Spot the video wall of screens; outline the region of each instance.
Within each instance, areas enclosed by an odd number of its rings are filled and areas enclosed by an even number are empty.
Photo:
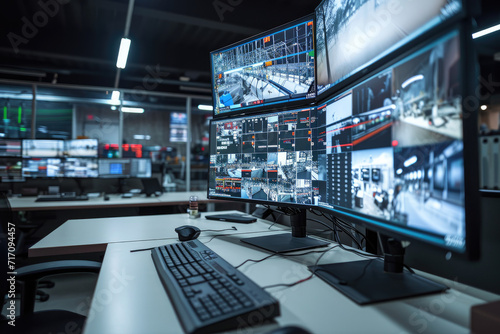
[[[316,96],[315,79],[314,28],[313,15],[305,18],[231,46],[212,52],[211,57],[214,110],[214,115],[240,112],[247,109],[297,101],[314,100]]]
[[[99,176],[103,178],[123,178],[130,177],[130,166],[131,164],[130,159],[99,159]]]
[[[407,0],[353,0],[349,1],[325,0],[316,9],[316,46],[317,88],[319,95],[359,71],[406,44],[418,36],[462,12],[463,8],[462,0],[423,0],[419,1]]]
[[[386,228],[461,252],[465,251],[465,228],[462,114],[459,32],[454,31],[344,92],[313,108],[215,120],[211,123],[209,197],[252,200],[277,203],[314,205],[357,217]]]

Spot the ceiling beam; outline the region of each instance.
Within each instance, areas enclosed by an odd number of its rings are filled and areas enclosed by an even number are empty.
[[[225,23],[219,21],[209,20],[197,17],[173,13],[166,11],[161,11],[138,6],[134,7],[134,14],[148,18],[153,18],[165,21],[174,22],[186,25],[192,25],[221,31],[230,32],[251,36],[261,32],[262,31],[257,29],[233,24]],[[125,11],[127,5],[125,4],[107,0],[103,0],[95,4],[107,8],[112,8],[123,7],[123,11]]]

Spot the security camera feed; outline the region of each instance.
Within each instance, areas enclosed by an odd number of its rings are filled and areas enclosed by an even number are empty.
[[[64,162],[64,176],[70,178],[96,178],[100,175],[97,173],[99,172],[98,165],[98,159],[88,158],[66,158]]]
[[[313,159],[312,130],[310,120],[315,113],[315,109],[300,109],[302,110],[285,111],[266,114],[253,117],[249,116],[226,120],[214,120],[211,124],[211,144],[209,192],[213,196],[299,204],[313,204],[312,189]]]
[[[460,72],[459,33],[454,31],[427,45],[417,52],[315,108],[289,111],[279,111],[212,121],[210,129],[210,158],[209,197],[229,198],[286,204],[313,205],[337,211],[386,228],[398,228],[398,232],[410,237],[421,238],[460,252],[465,251],[464,169]]]
[[[63,159],[59,158],[32,158],[26,159],[26,157],[23,161],[23,165],[22,169],[23,177],[38,178],[49,178],[64,177]]]
[[[62,140],[52,140],[30,139],[25,139],[22,143],[22,156],[26,158],[34,157],[33,158],[39,157],[43,158],[56,157],[63,157],[65,149],[65,142]]]
[[[0,157],[20,157],[22,153],[22,142],[21,140],[1,139],[0,140]]]
[[[98,171],[99,177],[106,178],[123,178],[130,177],[131,169],[131,159],[98,159]]]
[[[2,182],[14,181],[22,179],[22,159],[18,157],[19,158],[9,157],[0,157],[0,178]]]
[[[98,158],[98,139],[76,139],[74,140],[69,140],[65,141],[65,150],[64,155],[70,157],[89,157],[89,158],[93,157]]]
[[[318,94],[321,94],[338,83],[406,44],[418,36],[461,12],[462,8],[462,0],[423,0],[419,1],[407,0],[394,1],[390,0],[324,0],[316,9],[317,81]]]
[[[315,84],[314,23],[311,17],[298,23],[296,22],[280,30],[262,34],[254,38],[211,53],[214,111],[214,115],[234,112],[265,105],[310,99],[314,99],[316,95]]]

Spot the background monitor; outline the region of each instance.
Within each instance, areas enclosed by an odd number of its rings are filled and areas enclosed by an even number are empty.
[[[99,177],[108,178],[121,178],[130,177],[131,167],[131,159],[99,159],[98,163]]]
[[[24,139],[22,143],[22,156],[26,158],[36,158],[63,157],[65,145],[63,140],[54,140],[32,139]]]
[[[23,177],[36,178],[47,178],[64,177],[63,159],[59,158],[23,158],[23,164],[22,171]]]
[[[462,0],[429,0],[415,1],[411,0],[391,1],[370,0],[348,1],[324,0],[316,9],[316,51],[317,83],[318,95],[384,57],[428,31],[462,12]]]
[[[22,159],[19,157],[0,157],[0,178],[2,182],[6,182],[18,180],[22,180]]]
[[[0,157],[20,157],[22,154],[22,142],[21,140],[11,139],[0,139]]]
[[[150,178],[152,175],[152,166],[151,159],[147,158],[131,158],[130,161],[130,176],[132,177],[145,178]]]
[[[69,157],[81,157],[98,158],[98,139],[75,139],[73,140],[65,140],[65,155]]]
[[[187,122],[187,113],[170,112],[170,142],[187,142],[188,135]]]
[[[213,88],[214,115],[233,114],[259,107],[296,102],[304,104],[308,100],[312,101],[316,98],[315,80],[314,27],[312,15],[258,35],[211,53],[212,80]]]
[[[99,176],[98,159],[96,158],[66,158],[64,161],[64,176],[70,178],[96,178]]]

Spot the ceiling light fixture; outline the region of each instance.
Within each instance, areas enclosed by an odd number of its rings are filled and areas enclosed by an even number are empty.
[[[472,34],[473,39],[474,39],[490,34],[499,30],[500,30],[500,24],[499,24],[483,30],[482,30]]]
[[[112,92],[111,97],[111,103],[115,105],[119,105],[120,103],[120,91],[116,91],[116,90]]]
[[[181,76],[180,75],[179,80],[184,82],[188,82],[190,81],[190,77],[185,76]]]
[[[481,107],[481,110],[485,111],[483,110],[487,110],[487,105],[481,105],[480,109]]]
[[[135,113],[144,113],[144,109],[142,108],[123,107],[121,109],[122,112]]]
[[[124,69],[126,66],[129,51],[131,43],[131,40],[127,38],[122,38],[121,40],[119,52],[116,65],[117,68]]]
[[[213,106],[209,105],[205,105],[202,104],[198,105],[198,109],[200,110],[213,111]]]

